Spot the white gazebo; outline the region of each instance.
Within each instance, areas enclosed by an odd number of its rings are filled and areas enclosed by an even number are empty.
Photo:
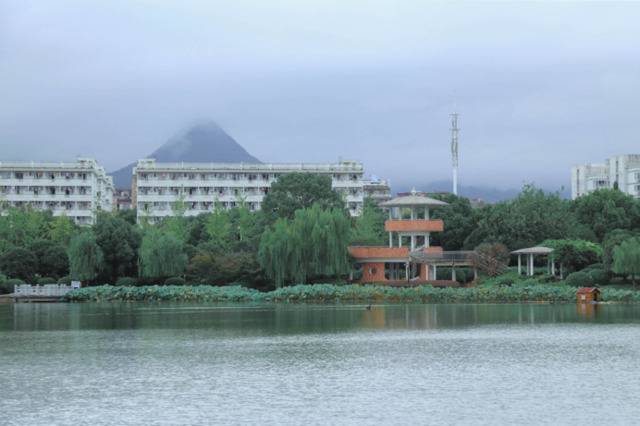
[[[518,274],[522,275],[522,255],[526,256],[526,276],[534,276],[534,256],[547,256],[547,266],[550,274],[555,276],[555,263],[551,255],[554,250],[551,248],[540,246],[535,247],[525,248],[511,252],[511,254],[518,256]]]

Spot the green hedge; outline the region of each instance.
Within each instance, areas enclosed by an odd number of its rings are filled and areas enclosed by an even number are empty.
[[[577,288],[564,285],[552,285],[519,283],[511,286],[492,286],[468,288],[435,288],[431,286],[409,287],[405,288],[399,287],[364,285],[336,285],[328,284],[298,285],[285,287],[269,292],[263,292],[240,286],[164,286],[118,287],[108,285],[78,289],[69,293],[66,298],[71,301],[195,301],[218,302],[284,302],[293,303],[378,302],[427,303],[507,303],[552,301],[553,302],[575,302]],[[640,292],[625,290],[603,289],[603,300],[610,301],[640,302]]]

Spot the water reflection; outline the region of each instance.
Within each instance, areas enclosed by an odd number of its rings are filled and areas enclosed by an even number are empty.
[[[118,329],[215,329],[249,334],[266,332],[287,334],[292,333],[337,332],[361,329],[439,329],[501,324],[515,325],[584,322],[605,323],[636,323],[640,321],[640,311],[637,305],[545,304],[467,304],[445,305],[373,305],[369,310],[363,305],[234,305],[190,304],[87,303],[83,304],[20,304],[0,306],[0,330],[36,331],[41,330]]]

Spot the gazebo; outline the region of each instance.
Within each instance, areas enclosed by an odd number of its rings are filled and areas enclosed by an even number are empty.
[[[511,252],[511,254],[518,256],[518,274],[522,275],[522,256],[525,255],[527,263],[526,268],[526,276],[534,276],[534,256],[547,256],[547,266],[551,275],[555,275],[555,263],[551,255],[555,251],[551,248],[540,246],[535,247],[525,248]]]

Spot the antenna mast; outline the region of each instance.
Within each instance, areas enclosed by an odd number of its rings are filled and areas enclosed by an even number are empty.
[[[451,152],[452,156],[453,178],[453,194],[458,196],[458,130],[459,130],[457,125],[458,117],[458,113],[455,112],[450,115],[451,117]]]

